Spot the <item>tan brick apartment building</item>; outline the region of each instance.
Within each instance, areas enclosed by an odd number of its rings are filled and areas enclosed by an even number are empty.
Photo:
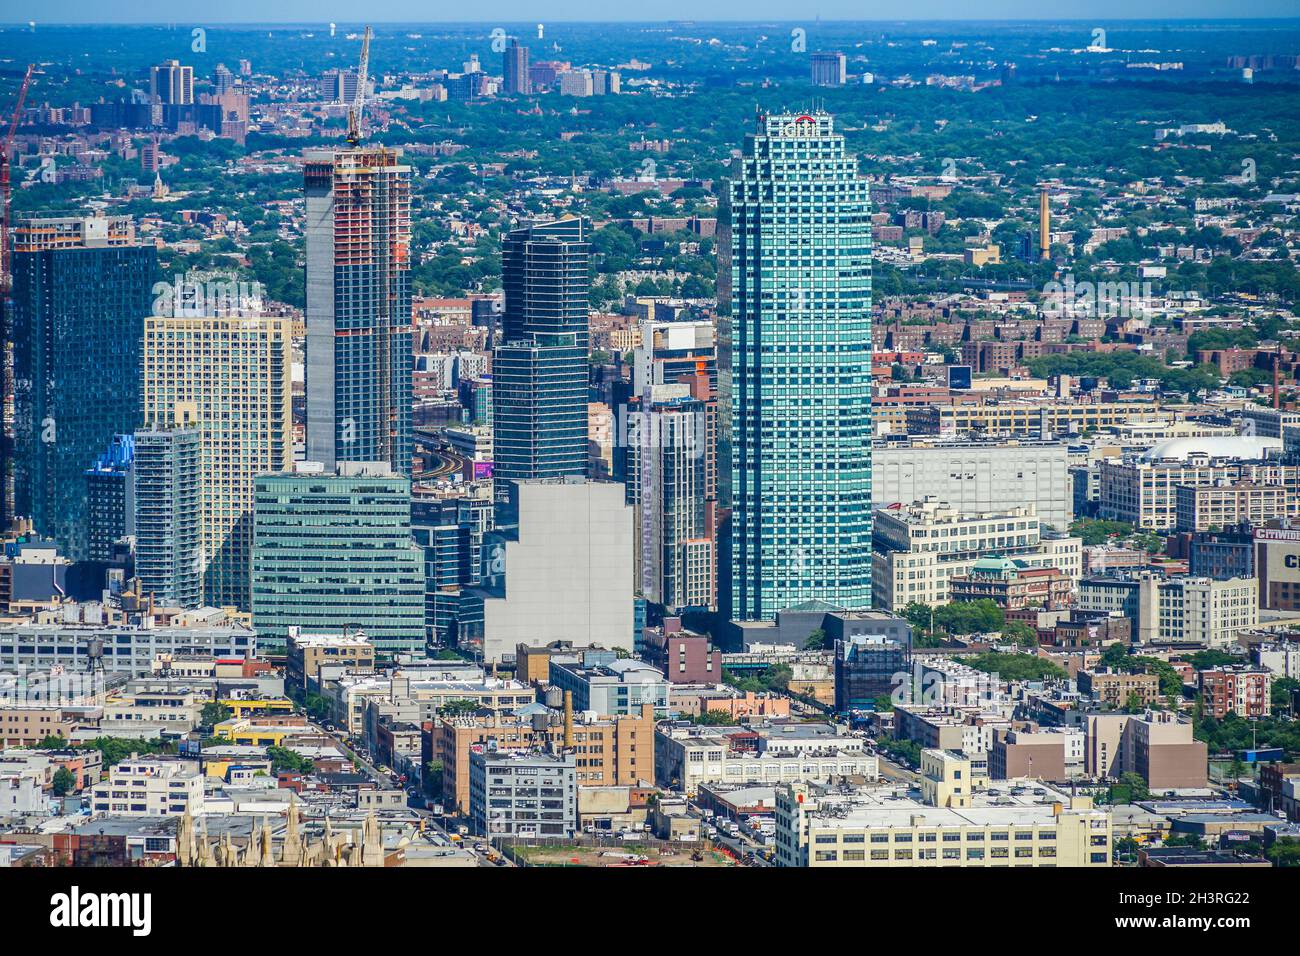
[[[50,736],[68,739],[74,729],[84,723],[82,711],[69,711],[57,706],[45,706],[33,705],[21,707],[7,707],[0,710],[0,746],[33,746]]]
[[[422,762],[442,761],[443,800],[449,811],[468,815],[470,803],[469,761],[471,745],[495,743],[499,750],[536,747],[574,751],[578,786],[634,786],[643,781],[648,785],[654,782],[655,722],[652,705],[644,705],[640,715],[597,719],[588,723],[569,715],[557,721],[554,713],[541,712],[520,716],[444,717],[422,724]]]
[[[1117,708],[1123,707],[1131,694],[1135,694],[1143,707],[1149,706],[1160,699],[1159,678],[1158,674],[1135,674],[1102,670],[1083,670],[1077,676],[1079,693],[1090,695],[1104,704]]]

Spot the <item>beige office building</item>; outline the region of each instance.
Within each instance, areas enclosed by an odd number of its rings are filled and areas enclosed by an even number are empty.
[[[374,672],[375,654],[374,645],[363,636],[321,635],[303,635],[290,633],[287,646],[286,679],[290,684],[309,690],[320,684],[322,668],[328,665],[339,665],[354,673],[370,673]]]
[[[466,814],[470,807],[471,749],[483,745],[503,751],[522,748],[537,748],[556,753],[570,753],[574,755],[575,781],[578,787],[651,786],[655,776],[655,724],[652,706],[644,705],[640,714],[606,718],[574,717],[570,710],[565,716],[537,711],[524,715],[438,717],[422,726],[422,757],[442,762],[444,804]]]
[[[26,704],[0,707],[0,747],[27,747],[34,746],[49,737],[70,738],[75,729],[86,722],[86,713],[76,710],[66,710],[56,705]]]
[[[1197,789],[1206,787],[1208,749],[1205,743],[1194,739],[1192,721],[1168,711],[1148,711],[1137,715],[1109,713],[1088,715],[1086,719],[1085,771],[1089,777],[1117,779],[1129,772],[1139,774],[1153,792],[1186,788]]]
[[[1127,578],[1100,576],[1085,578],[1079,584],[1079,608],[1084,611],[1124,614],[1137,623],[1137,642],[1143,644],[1197,644],[1208,647],[1226,646],[1235,642],[1240,634],[1260,625],[1256,578],[1235,578],[1217,580],[1206,577],[1184,577],[1164,578],[1154,573],[1142,572]]]
[[[989,770],[987,757],[983,755],[969,755],[961,751],[926,749],[921,752],[921,786],[924,803],[931,806],[957,808],[970,806],[976,793],[989,788]]]
[[[1109,811],[1094,807],[1090,797],[1075,797],[1033,781],[1017,781],[1015,793],[1009,788],[973,794],[956,794],[957,779],[927,792],[931,800],[945,798],[947,805],[938,806],[906,795],[901,789],[884,787],[849,788],[808,783],[781,784],[776,787],[776,864],[788,867],[1104,867],[1111,865],[1112,820]]]
[[[1201,486],[1179,486],[1175,491],[1177,531],[1202,532],[1226,528],[1246,521],[1257,527],[1272,519],[1294,517],[1300,509],[1300,495],[1294,485],[1264,485],[1245,483],[1234,483],[1223,485]]]
[[[914,434],[935,434],[943,436],[978,435],[993,437],[1045,438],[1123,425],[1132,421],[1172,417],[1171,413],[1159,411],[1154,404],[1132,402],[1104,403],[1004,401],[982,405],[930,405],[909,407],[906,411],[908,430]]]
[[[291,321],[287,318],[231,316],[215,317],[146,317],[143,357],[143,409],[146,422],[165,423],[189,415],[202,431],[202,454],[204,600],[209,604],[250,610],[250,575],[254,481],[256,475],[293,470],[291,394]]]
[[[1073,583],[1078,581],[1082,568],[1082,544],[1080,538],[1042,533],[1040,520],[1033,505],[989,512],[967,512],[930,496],[920,502],[877,509],[874,516],[872,585],[874,607],[898,612],[911,601],[936,606],[950,602],[950,579],[967,575],[981,557],[994,554],[1016,559],[1029,568],[1057,568]]]
[[[1140,456],[1123,460],[1102,460],[1099,464],[1099,517],[1128,522],[1139,528],[1166,531],[1174,529],[1178,519],[1178,489],[1239,485],[1256,488],[1270,486],[1296,488],[1300,467],[1264,460],[1282,444],[1279,440],[1238,436],[1194,439],[1174,439],[1157,445]],[[1183,506],[1188,516],[1197,509],[1193,498]],[[1203,515],[1213,510],[1212,502],[1205,501],[1200,509]],[[1262,514],[1264,505],[1261,497],[1254,510]],[[1248,492],[1246,511],[1251,511]],[[1219,511],[1227,513],[1220,500]]]

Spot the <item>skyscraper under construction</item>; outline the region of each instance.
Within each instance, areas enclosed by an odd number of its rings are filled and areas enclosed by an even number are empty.
[[[333,470],[339,462],[386,462],[398,474],[411,475],[411,423],[412,377],[410,263],[410,167],[400,163],[397,150],[376,145],[337,150],[311,150],[306,153],[306,357],[307,457]]]

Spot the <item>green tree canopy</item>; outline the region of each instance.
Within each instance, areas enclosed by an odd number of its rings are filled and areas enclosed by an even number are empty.
[[[61,766],[56,771],[52,779],[52,787],[53,793],[57,796],[64,796],[72,792],[76,787],[76,776],[65,766]]]

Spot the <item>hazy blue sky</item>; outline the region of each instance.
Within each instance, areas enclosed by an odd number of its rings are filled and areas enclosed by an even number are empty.
[[[420,0],[370,0],[363,4],[341,0],[4,0],[0,5],[0,22],[68,23],[73,22],[191,22],[196,24],[230,22],[356,22],[359,12],[373,22],[404,21],[542,22],[572,20],[774,20],[791,21],[821,18],[838,20],[1017,19],[1108,20],[1139,18],[1300,17],[1299,0],[1062,0],[986,0],[980,4],[962,0],[895,0],[887,3],[864,0],[637,0],[617,4],[604,0],[499,0],[489,3],[446,4]]]

